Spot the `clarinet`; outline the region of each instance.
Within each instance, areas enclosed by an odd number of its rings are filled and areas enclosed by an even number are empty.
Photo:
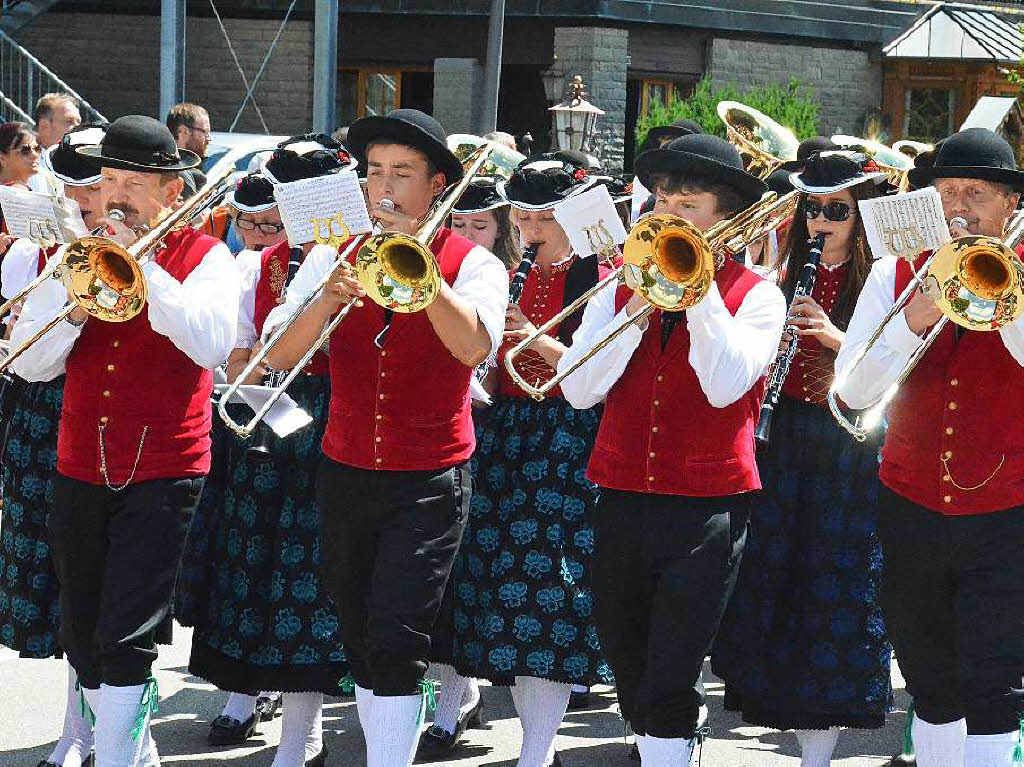
[[[271,448],[275,437],[272,430],[266,423],[261,421],[256,428],[252,445],[247,448],[247,455],[252,459],[258,461],[270,460],[272,456]],[[292,248],[290,253],[285,288],[291,283],[301,264],[301,248]],[[289,371],[285,370],[273,370],[266,375],[263,382],[264,387],[278,388],[287,376]]]
[[[770,440],[771,423],[774,409],[778,402],[780,393],[797,350],[796,325],[791,322],[786,325],[784,332],[791,334],[791,339],[785,351],[777,360],[772,370],[764,402],[761,407],[759,420],[755,432],[755,439],[759,445],[767,445]],[[794,291],[794,298],[813,294],[816,277],[816,271],[820,261],[824,243],[824,236],[820,235],[810,241],[810,250]]]

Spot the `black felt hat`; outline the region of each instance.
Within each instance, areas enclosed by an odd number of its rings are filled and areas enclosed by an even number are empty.
[[[970,178],[1007,184],[1018,190],[1024,189],[1024,173],[1018,170],[1013,150],[1005,140],[986,128],[974,127],[955,133],[942,141],[936,153],[933,165],[911,169],[908,174],[910,183],[916,187],[928,186],[935,178]]]
[[[840,150],[815,153],[806,159],[803,171],[790,174],[790,181],[793,187],[804,193],[817,195],[830,194],[862,183],[871,182],[878,184],[884,183],[888,175],[873,160],[863,153]]]
[[[356,168],[357,161],[345,146],[326,134],[310,133],[292,137],[280,143],[271,155],[264,163],[261,170],[262,175],[273,184],[280,184],[327,175]]]
[[[787,171],[800,171],[803,167],[806,160],[811,156],[820,152],[840,149],[839,145],[833,142],[829,137],[821,136],[816,136],[800,142],[797,151],[797,159],[783,163],[780,168]]]
[[[225,202],[239,212],[258,213],[268,210],[277,206],[277,202],[274,196],[274,184],[261,173],[250,173],[239,179],[234,189],[225,197]]]
[[[704,134],[695,134],[676,138],[663,148],[650,150],[640,155],[635,164],[636,174],[645,188],[652,189],[650,177],[655,172],[672,172],[729,186],[738,192],[748,207],[762,197],[769,188],[764,182],[746,172],[740,154],[729,142],[715,136]]]
[[[87,186],[98,183],[102,180],[99,164],[93,159],[80,154],[76,150],[76,146],[95,145],[102,140],[105,133],[105,126],[82,124],[65,133],[60,142],[45,150],[41,158],[41,163],[44,169],[50,172],[59,180],[69,186]]]
[[[523,210],[533,211],[550,209],[560,202],[584,191],[599,182],[606,181],[608,177],[599,175],[590,170],[586,156],[578,152],[561,151],[536,155],[521,162],[507,181],[498,182],[497,192],[514,207]]]
[[[780,167],[769,175],[766,181],[769,190],[774,192],[780,197],[794,190],[790,177],[790,172]]]
[[[481,213],[491,211],[509,204],[507,200],[500,196],[497,192],[497,183],[502,179],[492,176],[478,176],[473,179],[454,207],[453,212],[462,214]]]
[[[173,172],[190,169],[200,165],[201,159],[197,154],[177,147],[170,131],[164,123],[144,115],[127,115],[116,120],[109,125],[104,136],[98,144],[76,146],[76,153],[94,159],[103,167],[142,172]]]
[[[666,142],[679,137],[687,135],[703,134],[704,130],[699,124],[691,120],[681,119],[665,126],[655,126],[649,129],[643,145],[644,150],[660,148]]]
[[[184,183],[182,198],[186,200],[193,196],[206,184],[207,180],[206,175],[197,168],[180,171],[178,175]]]
[[[445,174],[446,183],[450,185],[459,181],[463,174],[463,165],[447,145],[447,135],[443,126],[433,117],[415,109],[396,109],[386,116],[370,116],[359,119],[349,127],[348,137],[349,145],[362,164],[366,164],[367,146],[374,141],[390,141],[415,148],[423,152],[439,170]]]

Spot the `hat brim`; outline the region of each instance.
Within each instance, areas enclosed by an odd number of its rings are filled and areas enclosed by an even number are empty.
[[[503,199],[499,201],[482,207],[467,209],[456,207],[452,210],[452,214],[474,214],[488,212],[498,209],[510,204],[507,200]]]
[[[647,151],[640,155],[635,164],[635,172],[644,187],[653,191],[650,181],[651,175],[656,172],[676,172],[726,185],[736,190],[742,198],[745,206],[751,205],[759,200],[768,190],[767,184],[745,171],[703,156],[679,150],[656,149]]]
[[[93,159],[102,167],[125,170],[155,173],[174,172],[196,168],[202,163],[202,157],[188,150],[179,149],[179,162],[169,165],[152,165],[132,162],[102,154],[102,145],[83,145],[75,147],[76,153]]]
[[[779,167],[779,169],[792,172],[798,172],[802,170],[805,164],[806,160],[790,160],[782,163]]]
[[[569,193],[562,197],[548,201],[542,204],[527,203],[508,196],[506,190],[507,180],[500,181],[496,186],[496,193],[503,198],[515,209],[532,212],[552,209],[558,204],[587,190],[604,179],[600,177],[590,176],[584,181],[570,188]]]
[[[252,213],[260,213],[275,208],[278,204],[276,200],[271,203],[253,206],[240,203],[236,200],[234,192],[229,192],[224,199],[224,203],[239,212]]]
[[[367,145],[374,141],[385,141],[392,140],[397,143],[413,147],[425,153],[431,161],[446,176],[446,183],[450,185],[457,182],[462,178],[464,171],[463,165],[456,155],[448,149],[447,145],[440,143],[432,136],[416,126],[404,121],[386,116],[370,116],[359,119],[349,127],[347,146],[353,154],[365,162]]]
[[[56,144],[43,151],[40,162],[44,170],[48,172],[65,185],[76,187],[85,187],[100,183],[103,175],[99,174],[82,179],[73,178],[60,173],[52,166],[51,156],[54,151],[59,148],[60,144]]]
[[[790,173],[789,180],[792,186],[797,190],[807,194],[816,195],[831,194],[870,181],[877,185],[886,182],[887,174],[881,171],[864,174],[835,185],[819,186],[810,185],[803,182],[799,173]]]
[[[909,182],[915,187],[928,186],[935,178],[968,178],[1006,184],[1019,191],[1024,191],[1024,172],[1015,170],[985,166],[929,166],[910,169],[908,173]]]

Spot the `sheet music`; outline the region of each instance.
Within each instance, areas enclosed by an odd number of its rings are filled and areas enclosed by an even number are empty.
[[[859,201],[859,207],[872,253],[877,258],[888,256],[913,258],[926,250],[934,250],[951,241],[939,194],[932,186],[917,191]]]
[[[574,252],[582,256],[598,253],[610,253],[617,250],[617,246],[625,242],[627,234],[607,188],[604,184],[599,184],[589,190],[559,203],[554,206],[554,216],[568,236]]]
[[[271,428],[278,437],[284,438],[312,422],[312,417],[301,408],[286,392],[271,408],[262,420]],[[241,402],[251,407],[254,413],[260,409],[275,391],[269,387],[258,385],[242,385],[230,401],[234,403]],[[217,383],[215,387],[215,395],[219,398],[228,388],[227,383]]]
[[[65,244],[87,233],[79,207],[75,201],[66,198],[37,193],[0,185],[0,205],[9,233],[16,238],[24,238],[43,246],[55,244]]]
[[[296,246],[315,241],[325,243],[328,237],[336,238],[335,247],[347,236],[371,232],[371,224],[364,197],[355,171],[344,171],[335,174],[276,185],[274,193],[290,244]]]

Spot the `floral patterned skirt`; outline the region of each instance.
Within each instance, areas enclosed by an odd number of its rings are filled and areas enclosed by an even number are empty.
[[[878,594],[882,555],[877,533],[878,444],[854,442],[837,424],[826,408],[783,397],[775,413],[771,443],[758,460],[764,490],[754,505],[738,580],[715,644],[712,669],[726,680],[726,707],[741,711],[747,723],[781,729],[821,729],[833,726],[881,728],[890,700],[890,645],[887,639]]]
[[[228,691],[269,690],[339,694],[338,681],[348,673],[348,663],[340,641],[338,615],[320,580],[319,514],[315,502],[315,474],[322,456],[321,443],[327,415],[330,391],[329,378],[301,375],[289,389],[289,393],[314,421],[285,439],[274,439],[271,461],[255,461],[242,450],[229,470],[224,499],[209,554],[212,574],[206,615],[194,633],[189,671]]]
[[[612,682],[612,673],[601,652],[593,615],[593,601],[588,572],[594,541],[590,518],[599,492],[584,474],[600,420],[599,409],[575,410],[559,397],[537,403],[530,399],[497,397],[492,406],[476,416],[477,448],[472,460],[474,487],[469,519],[453,571],[455,647],[455,664],[460,674],[508,684],[515,675],[533,676],[564,683],[591,684]]]
[[[64,377],[52,381],[26,384],[12,413],[6,449],[0,462],[3,505],[0,521],[0,643],[19,652],[23,657],[46,658],[59,653],[57,638],[60,616],[58,583],[50,557],[46,521],[52,498],[52,478],[57,463],[57,434],[62,402]]]

